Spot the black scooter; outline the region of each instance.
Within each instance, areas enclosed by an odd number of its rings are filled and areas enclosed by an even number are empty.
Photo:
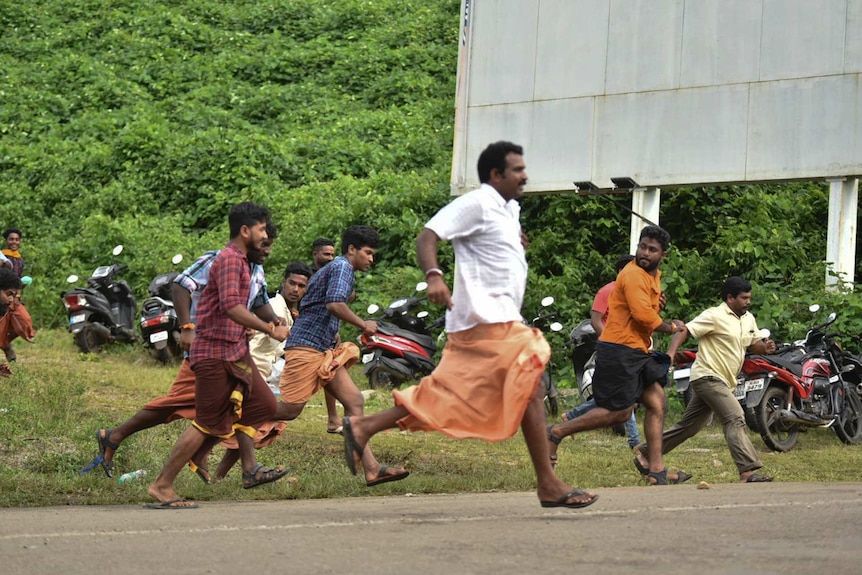
[[[174,271],[157,275],[148,286],[148,296],[142,303],[139,324],[140,331],[143,342],[152,357],[165,365],[181,359],[182,353],[180,346],[180,328],[179,323],[172,299],[172,287],[174,279],[179,275]],[[182,254],[176,254],[171,260],[173,265],[178,265],[183,259]]]
[[[87,280],[87,286],[65,291],[61,294],[69,321],[69,330],[73,335],[76,344],[83,353],[97,352],[104,344],[114,341],[133,342],[137,339],[134,328],[135,324],[136,302],[131,289],[125,281],[116,279],[119,274],[127,269],[127,265],[113,263],[109,266],[98,266]],[[123,245],[117,245],[113,251],[114,258],[123,252]],[[72,275],[67,278],[67,282],[71,284],[78,282],[78,276]]]
[[[562,324],[556,321],[551,321],[556,319],[556,313],[551,310],[545,311],[545,308],[550,308],[556,300],[551,296],[547,296],[541,300],[541,307],[536,311],[536,316],[530,321],[525,323],[531,327],[538,329],[546,333],[549,331],[558,332],[563,329]],[[559,393],[553,378],[553,371],[552,362],[548,361],[546,368],[541,377],[541,381],[545,391],[544,398],[546,414],[556,416],[559,412]]]

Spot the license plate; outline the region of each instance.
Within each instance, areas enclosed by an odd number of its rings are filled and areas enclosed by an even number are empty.
[[[752,391],[755,391],[763,389],[765,382],[765,378],[757,378],[759,379],[747,380],[745,383],[745,393]]]
[[[70,324],[80,323],[81,322],[85,321],[86,315],[87,314],[80,313],[82,314],[77,314],[70,317]]]
[[[735,398],[739,399],[743,399],[745,396],[745,388],[744,384],[741,384],[736,386],[733,393]]]
[[[372,351],[371,353],[363,354],[362,358],[361,360],[363,364],[367,364],[373,360],[375,354]]]
[[[169,335],[167,331],[160,331],[152,333],[149,337],[150,343],[154,343],[167,340]]]
[[[673,375],[674,379],[684,379],[690,377],[690,368],[685,368],[679,369],[674,370]]]

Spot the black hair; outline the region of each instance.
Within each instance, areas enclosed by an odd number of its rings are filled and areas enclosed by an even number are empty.
[[[278,229],[276,225],[272,221],[268,221],[266,228],[267,235],[269,240],[274,241],[278,236]]]
[[[334,242],[330,239],[325,237],[318,237],[313,241],[312,246],[312,252],[315,253],[319,251],[322,247],[329,246],[335,246]]]
[[[13,270],[6,268],[0,268],[0,290],[15,289],[21,289],[22,285],[20,279]]]
[[[314,273],[308,264],[304,262],[300,261],[296,261],[289,264],[286,268],[284,274],[284,279],[286,279],[291,275],[295,274],[304,276],[309,279]]]
[[[618,258],[616,262],[616,270],[618,274],[627,264],[635,259],[635,256],[628,254],[621,254]]]
[[[749,281],[737,276],[731,276],[722,284],[721,293],[722,301],[726,302],[728,295],[735,298],[741,293],[746,292],[752,292],[752,286]]]
[[[492,170],[496,169],[502,176],[507,166],[507,154],[514,153],[518,155],[523,155],[523,147],[507,141],[499,141],[489,145],[480,154],[477,165],[479,179],[480,183],[487,183],[490,179]]]
[[[263,222],[269,223],[271,215],[269,209],[263,206],[250,202],[241,202],[231,207],[228,218],[230,231],[230,237],[234,238],[238,236],[242,227],[246,225],[250,227]]]
[[[353,245],[357,250],[367,246],[376,250],[379,246],[380,240],[378,232],[373,227],[361,225],[356,225],[348,228],[342,235],[341,251],[342,255],[348,253],[349,246]]]
[[[20,239],[24,237],[20,229],[14,228],[7,228],[3,233],[3,235],[4,239],[8,239],[8,236],[14,233],[18,235]]]
[[[670,236],[668,232],[659,226],[649,225],[642,229],[639,239],[648,238],[658,241],[661,246],[663,251],[667,251],[670,243]]]

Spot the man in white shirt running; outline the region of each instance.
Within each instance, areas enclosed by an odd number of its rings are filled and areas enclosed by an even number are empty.
[[[428,281],[428,301],[448,307],[446,317],[447,343],[439,366],[416,386],[393,392],[396,407],[370,415],[343,418],[346,464],[355,473],[362,453],[372,436],[382,430],[399,427],[403,430],[438,431],[455,438],[477,438],[492,442],[511,438],[521,426],[537,477],[537,493],[542,507],[581,508],[592,504],[598,496],[573,488],[561,480],[551,468],[547,443],[541,377],[551,351],[541,332],[525,325],[520,313],[527,276],[524,235],[519,224],[520,207],[516,199],[522,196],[527,177],[522,147],[503,141],[489,145],[481,154],[477,165],[481,187],[445,205],[427,224],[417,239],[417,259]],[[438,265],[438,243],[452,240],[457,264],[452,294]]]

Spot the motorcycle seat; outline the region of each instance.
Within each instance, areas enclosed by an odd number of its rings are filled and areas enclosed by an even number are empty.
[[[790,372],[799,377],[802,377],[802,367],[801,363],[796,363],[790,360],[785,359],[780,356],[772,355],[753,355],[752,358],[757,358],[765,360],[767,362],[782,368]]]
[[[432,351],[436,349],[434,339],[430,336],[413,332],[399,328],[391,323],[378,321],[377,323],[379,332],[386,335],[399,336],[408,339],[417,343],[424,348]]]
[[[159,310],[161,309],[174,308],[172,301],[163,299],[163,298],[156,296],[151,296],[144,300],[141,306],[142,312],[149,312]]]

